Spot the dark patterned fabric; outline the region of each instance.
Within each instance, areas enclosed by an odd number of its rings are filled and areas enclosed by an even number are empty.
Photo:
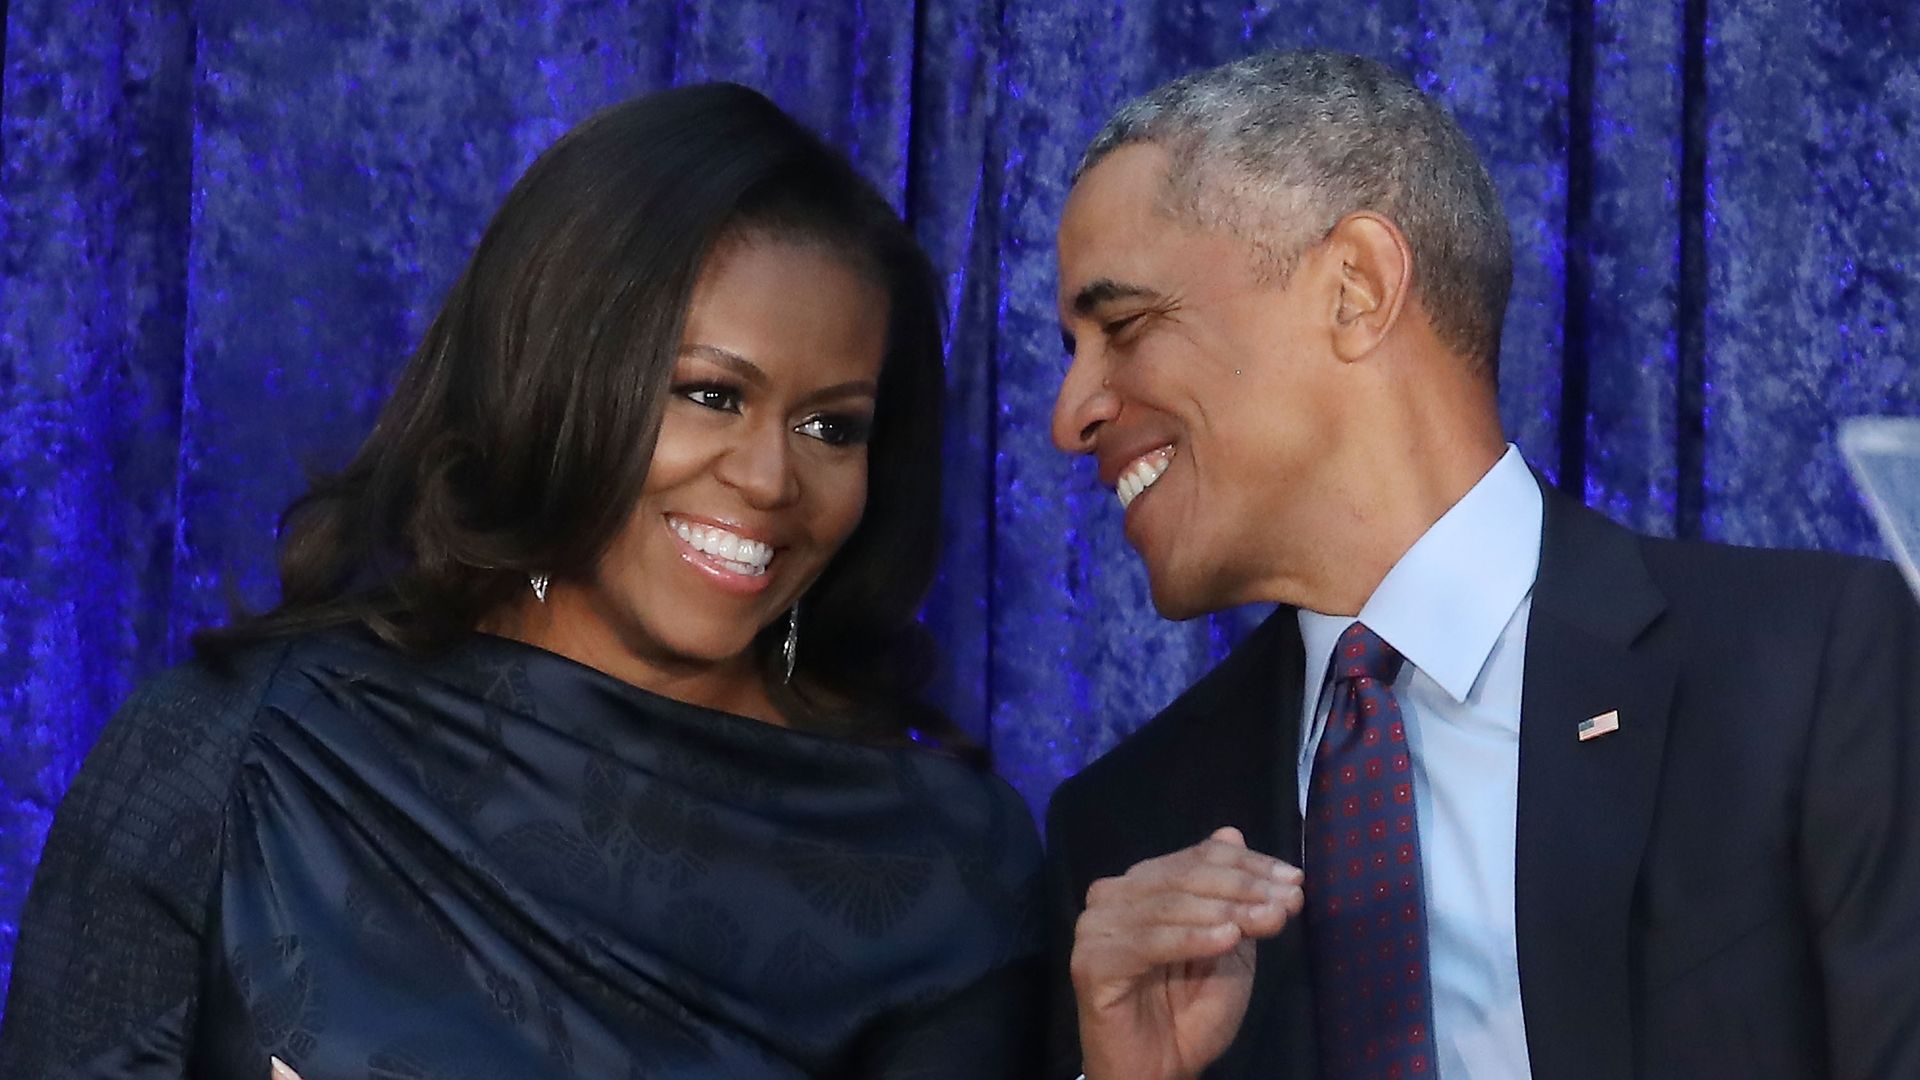
[[[1323,1076],[1329,1080],[1403,1080],[1434,1075],[1436,1062],[1427,927],[1411,755],[1398,702],[1390,687],[1404,659],[1371,630],[1357,621],[1342,634],[1328,672],[1333,694],[1324,733],[1317,748],[1304,827],[1307,880],[1307,933]]]
[[[170,674],[117,717],[63,809],[30,902],[0,1056],[0,1076],[44,1076],[86,1062],[80,1076],[262,1076],[271,1053],[313,1080],[344,1078],[1015,1076],[1033,1059],[1036,835],[1019,797],[994,778],[931,750],[863,747],[665,700],[533,647],[480,635],[439,659],[414,663],[360,634],[304,639],[245,679],[220,680],[195,667]]]

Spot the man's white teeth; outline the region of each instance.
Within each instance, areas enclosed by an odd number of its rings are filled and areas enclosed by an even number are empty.
[[[774,551],[768,544],[742,537],[720,527],[696,524],[677,518],[668,518],[670,527],[684,541],[694,548],[711,557],[724,568],[732,572],[748,576],[757,576],[765,573]]]
[[[1116,494],[1123,508],[1128,507],[1134,499],[1160,479],[1171,463],[1172,455],[1170,451],[1162,450],[1139,458],[1122,474],[1116,486]]]

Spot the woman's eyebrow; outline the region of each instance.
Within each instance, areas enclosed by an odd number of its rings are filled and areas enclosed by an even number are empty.
[[[702,343],[689,343],[682,348],[681,354],[698,356],[716,363],[756,386],[765,387],[770,381],[765,371],[742,355],[721,347]]]
[[[808,394],[802,400],[802,405],[838,399],[858,397],[877,398],[877,384],[871,380],[851,380],[819,389]]]
[[[764,370],[740,354],[721,347],[703,343],[690,343],[681,350],[682,355],[697,356],[720,365],[757,387],[764,388],[771,384],[771,379]],[[800,402],[804,405],[823,401],[855,397],[877,397],[877,384],[874,380],[861,379],[841,382],[808,393]]]

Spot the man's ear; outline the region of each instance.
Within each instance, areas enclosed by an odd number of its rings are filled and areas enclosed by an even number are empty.
[[[1412,281],[1412,250],[1398,227],[1386,218],[1366,210],[1343,217],[1330,232],[1324,246],[1328,256],[1337,261],[1338,282],[1333,313],[1333,346],[1342,360],[1356,361],[1371,353],[1392,330],[1406,304]]]

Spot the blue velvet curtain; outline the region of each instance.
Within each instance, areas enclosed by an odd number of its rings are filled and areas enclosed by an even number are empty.
[[[1318,43],[1387,58],[1449,102],[1490,163],[1512,217],[1519,274],[1506,330],[1502,403],[1512,439],[1559,483],[1620,520],[1655,533],[1865,552],[1879,548],[1833,449],[1834,421],[1854,413],[1920,413],[1909,302],[1920,300],[1920,23],[1907,0],[1241,0],[130,0],[15,0],[6,11],[0,145],[0,978],[12,949],[15,918],[54,807],[104,721],[137,681],[183,656],[189,631],[222,616],[228,587],[257,605],[272,598],[273,520],[310,470],[339,464],[368,428],[384,392],[504,189],[540,149],[597,106],[669,84],[727,78],[759,87],[829,136],[900,203],[945,275],[952,318],[946,567],[927,611],[948,652],[940,696],[1034,804],[1213,663],[1259,612],[1170,625],[1154,617],[1110,495],[1047,445],[1047,415],[1062,364],[1053,309],[1052,233],[1072,161],[1112,107],[1174,74],[1267,47]]]

